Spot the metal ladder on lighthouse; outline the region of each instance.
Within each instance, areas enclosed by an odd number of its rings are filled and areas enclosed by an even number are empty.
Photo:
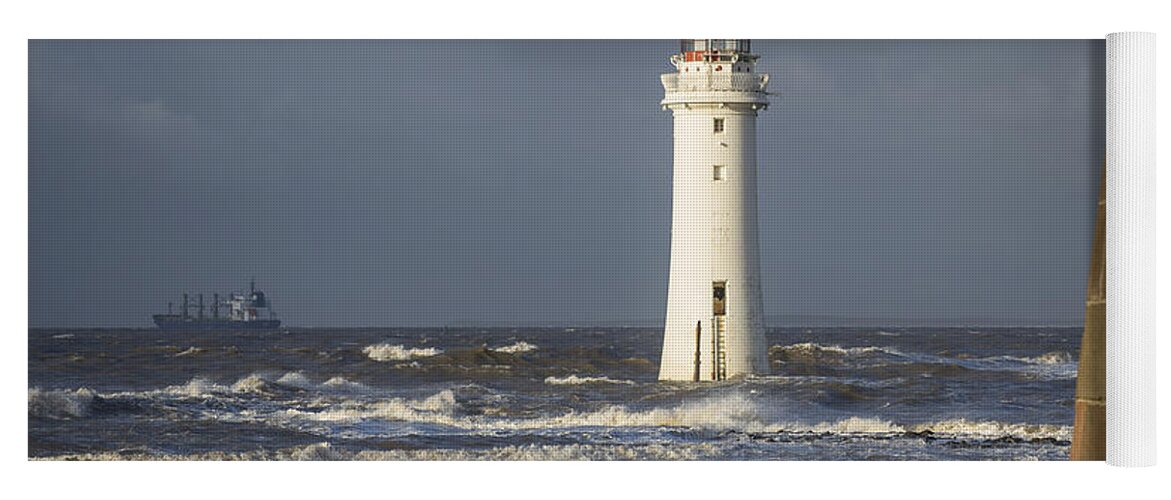
[[[712,380],[718,381],[727,379],[727,368],[725,319],[725,315],[717,315],[712,318],[713,346],[713,363]]]

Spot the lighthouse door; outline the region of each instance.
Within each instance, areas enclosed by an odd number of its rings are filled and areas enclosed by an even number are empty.
[[[713,284],[713,316],[724,316],[726,313],[726,281],[715,281]]]
[[[725,326],[726,312],[726,281],[714,281],[712,285],[713,289],[712,316],[712,351],[713,360],[712,380],[725,380],[727,375],[726,336]]]

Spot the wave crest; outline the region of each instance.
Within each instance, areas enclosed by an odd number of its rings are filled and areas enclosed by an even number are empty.
[[[966,419],[954,419],[931,423],[908,426],[908,431],[920,433],[928,431],[935,434],[960,437],[993,439],[1008,437],[1022,439],[1047,439],[1068,440],[1072,439],[1072,426],[1048,424],[1009,423],[994,421],[970,421]]]
[[[443,350],[436,348],[407,348],[401,345],[395,345],[384,343],[367,346],[363,349],[363,353],[373,360],[382,362],[391,361],[406,361],[421,358],[435,356],[441,354]]]
[[[266,389],[267,383],[262,377],[256,374],[253,374],[240,379],[231,386],[233,392],[244,393],[262,393]]]
[[[296,420],[353,424],[367,420],[431,424],[471,431],[515,431],[599,427],[628,428],[652,428],[673,427],[715,431],[734,431],[752,433],[819,434],[883,437],[929,433],[940,438],[989,440],[1004,438],[1069,440],[1072,433],[1070,426],[957,419],[915,424],[902,424],[872,417],[851,416],[836,420],[812,423],[790,421],[776,409],[739,392],[684,402],[675,406],[636,410],[622,405],[609,405],[590,411],[572,411],[558,415],[529,418],[505,418],[467,414],[451,390],[445,390],[428,397],[414,400],[397,398],[372,402],[347,402],[320,412],[287,411],[284,416]]]
[[[1056,351],[1054,352],[1050,352],[1034,357],[1030,357],[1020,358],[1022,361],[1030,363],[1050,365],[1071,363],[1075,362],[1075,358],[1071,353],[1062,351]]]
[[[216,393],[222,393],[233,392],[232,388],[225,387],[203,377],[194,377],[185,384],[178,386],[170,386],[160,391],[168,394],[177,396],[192,397],[206,397]],[[243,382],[243,380],[236,383]]]
[[[856,416],[833,422],[824,422],[809,426],[796,426],[792,429],[787,429],[791,432],[801,432],[824,433],[847,435],[873,435],[900,434],[906,432],[902,427],[882,419],[857,417]]]
[[[28,393],[28,415],[35,417],[58,419],[67,419],[88,416],[96,396],[95,392],[87,388],[81,388],[73,391],[65,390],[42,390],[38,388],[29,388]]]
[[[533,351],[538,349],[538,346],[524,341],[519,341],[510,345],[498,348],[491,348],[492,351],[511,354],[519,354]]]
[[[573,385],[596,384],[609,384],[636,385],[634,381],[619,379],[614,379],[604,376],[584,376],[571,375],[564,377],[559,377],[549,376],[543,382],[548,385]]]
[[[321,384],[323,387],[340,390],[354,392],[367,392],[371,390],[368,386],[359,382],[352,381],[340,376],[336,376],[327,380]]]
[[[659,443],[610,445],[594,444],[546,444],[512,445],[483,449],[350,450],[322,442],[275,450],[259,450],[240,452],[226,452],[220,451],[189,454],[159,454],[143,452],[105,452],[72,454],[31,458],[31,460],[149,460],[214,461],[237,460],[294,460],[317,461],[358,460],[382,461],[399,460],[422,461],[455,461],[478,460],[508,461],[629,460],[695,460],[718,455],[722,451],[716,444],[663,444]]]
[[[290,409],[285,412],[284,417],[314,421],[353,423],[371,419],[398,422],[434,424],[469,430],[522,430],[585,427],[686,427],[710,429],[742,429],[764,431],[769,429],[769,422],[775,417],[742,394],[734,394],[688,402],[674,407],[632,410],[624,406],[609,405],[593,411],[583,412],[572,411],[561,415],[531,418],[514,419],[486,417],[481,415],[462,415],[462,408],[450,389],[420,400],[397,398],[372,402],[348,401],[320,412],[312,412]]]
[[[192,346],[185,350],[175,354],[174,357],[192,356],[204,353],[207,351],[206,349]]]
[[[836,345],[825,345],[808,342],[788,345],[775,345],[770,350],[788,353],[810,355],[825,353],[840,355],[856,355],[874,353],[879,353],[895,355],[902,355],[899,351],[890,348],[870,346],[846,348]]]

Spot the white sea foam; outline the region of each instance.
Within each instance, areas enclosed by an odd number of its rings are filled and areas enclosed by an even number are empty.
[[[624,406],[611,405],[587,412],[570,412],[559,415],[530,418],[498,418],[481,415],[464,415],[461,406],[449,389],[417,400],[397,398],[372,402],[348,401],[320,412],[305,412],[295,409],[286,410],[280,418],[292,421],[326,422],[350,424],[370,420],[441,425],[471,431],[517,431],[592,427],[643,428],[677,427],[710,430],[732,430],[755,433],[828,434],[862,436],[888,436],[929,431],[938,437],[985,439],[1012,437],[1025,439],[1048,438],[1068,440],[1071,433],[1070,426],[989,421],[972,421],[961,419],[915,424],[900,424],[878,418],[853,416],[837,420],[813,423],[790,421],[771,405],[762,404],[745,394],[736,393],[704,398],[669,407],[634,410]]]
[[[94,391],[84,388],[72,391],[66,390],[43,390],[39,388],[29,388],[28,393],[28,415],[37,417],[63,419],[82,417],[86,416],[89,412],[96,395]]]
[[[232,392],[243,393],[261,393],[266,389],[267,383],[260,375],[253,374],[240,379],[231,386]]]
[[[836,422],[819,423],[811,426],[799,425],[783,425],[781,430],[793,432],[829,433],[847,435],[882,435],[929,432],[938,437],[977,439],[993,439],[1007,437],[1026,439],[1048,438],[1062,440],[1071,439],[1072,427],[1052,424],[1007,423],[996,421],[972,421],[964,419],[956,419],[925,423],[903,425],[875,418],[850,417]]]
[[[901,352],[892,348],[870,346],[846,348],[836,345],[824,345],[806,342],[797,344],[772,346],[774,349],[805,354],[812,354],[820,352],[826,352],[844,355],[856,355],[874,353],[881,353],[895,355],[902,355]]]
[[[413,408],[421,411],[432,412],[450,415],[454,414],[458,407],[452,390],[444,390],[418,402]]]
[[[843,355],[856,355],[872,353],[881,353],[912,358],[918,358],[925,361],[945,362],[966,361],[1001,361],[1006,360],[1037,364],[1060,364],[1076,362],[1075,358],[1070,353],[1062,351],[1050,352],[1033,357],[996,356],[984,358],[971,358],[965,359],[936,356],[927,354],[911,355],[890,347],[869,346],[845,348],[838,345],[826,345],[807,342],[787,345],[775,345],[771,349],[800,353],[810,354],[820,352],[825,352]]]
[[[277,383],[285,386],[303,389],[315,389],[319,385],[311,381],[301,372],[297,371],[298,372],[287,372],[275,381]]]
[[[586,427],[686,427],[720,429],[742,429],[763,431],[769,429],[770,413],[739,393],[687,402],[675,407],[633,411],[623,406],[607,406],[591,412],[570,412],[562,415],[519,419],[492,418],[479,415],[469,416],[461,415],[460,406],[449,389],[420,400],[396,398],[371,402],[347,401],[321,412],[306,412],[295,409],[288,409],[283,416],[290,419],[327,422],[354,423],[370,419],[403,422],[435,424],[470,430],[514,430]]]
[[[317,390],[351,392],[367,392],[371,390],[367,385],[348,380],[343,377],[333,377],[321,383],[316,383],[299,371],[287,372],[274,379],[262,373],[254,373],[241,378],[227,386],[219,384],[202,377],[196,377],[181,385],[169,386],[162,389],[133,392],[120,392],[106,395],[112,397],[144,397],[169,396],[188,398],[230,397],[234,395],[255,395],[269,393],[275,388],[272,384],[306,390]]]
[[[165,396],[206,399],[227,396],[235,394],[261,394],[267,390],[269,381],[259,374],[251,374],[240,379],[229,386],[222,385],[203,377],[198,376],[181,385],[168,386],[162,389],[136,392],[123,392],[110,394],[111,397],[150,397]]]
[[[178,357],[189,356],[200,354],[206,352],[206,349],[196,347],[192,346],[185,350],[174,355],[174,357]]]
[[[191,398],[206,398],[236,394],[261,394],[268,390],[270,381],[262,375],[254,373],[241,378],[227,386],[216,383],[206,378],[197,376],[182,385],[169,386],[163,389],[137,392],[125,392],[113,394],[111,396],[133,397],[140,396],[152,397],[161,395]]]
[[[832,433],[831,434],[854,435],[858,434],[867,435],[876,435],[904,433],[906,429],[885,420],[874,418],[850,417],[839,421],[818,423],[811,426],[791,425],[785,430],[793,432]]]
[[[406,361],[421,358],[435,356],[441,354],[443,350],[436,348],[407,348],[401,345],[395,345],[384,343],[366,346],[362,352],[375,361]]]
[[[1077,375],[1077,360],[1071,353],[1058,351],[1046,353],[1038,356],[1030,357],[1000,356],[974,359],[972,367],[978,369],[1004,369],[1032,374],[1045,380],[1074,379]]]
[[[978,358],[961,358],[919,353],[905,353],[894,348],[870,346],[846,348],[836,345],[824,345],[806,342],[797,344],[772,346],[771,350],[779,350],[790,353],[812,356],[823,353],[844,356],[858,356],[866,354],[883,354],[914,362],[933,364],[953,364],[976,370],[996,370],[1015,371],[1033,374],[1044,379],[1066,379],[1076,377],[1077,359],[1069,353],[1061,351],[1046,353],[1035,357],[997,356]]]
[[[663,444],[659,443],[614,445],[588,444],[542,445],[515,445],[484,449],[363,450],[352,451],[324,442],[276,450],[259,450],[240,452],[226,452],[220,451],[189,454],[166,454],[110,452],[86,453],[30,458],[30,460],[177,460],[185,461],[200,460],[298,460],[317,461],[340,460],[365,460],[376,461],[403,460],[419,461],[506,460],[516,461],[537,460],[542,461],[593,460],[695,460],[715,455],[722,450],[718,444]]]
[[[325,388],[350,392],[367,392],[371,391],[370,387],[358,382],[351,381],[341,376],[335,376],[322,383],[321,386]]]
[[[458,420],[455,416],[458,405],[451,390],[444,390],[431,396],[418,400],[411,400],[396,398],[369,403],[350,400],[346,400],[321,412],[306,412],[292,408],[286,410],[282,417],[303,420],[325,422],[354,423],[369,419],[409,422],[432,423],[457,427]]]
[[[630,380],[614,379],[604,376],[584,376],[570,375],[565,377],[556,377],[550,376],[545,379],[544,383],[550,385],[573,385],[596,384],[610,384],[635,385],[636,383]]]
[[[1062,351],[1055,352],[1050,352],[1034,357],[1018,358],[1025,362],[1039,364],[1045,364],[1050,365],[1072,363],[1077,362],[1071,353]]]
[[[1070,440],[1072,436],[1072,426],[1047,424],[1009,423],[994,421],[971,421],[964,419],[954,419],[924,424],[908,425],[907,429],[912,432],[930,431],[935,434],[940,435],[973,438],[986,438],[993,439],[1003,437],[1010,437],[1026,439],[1048,438],[1062,440]]]
[[[493,351],[512,354],[519,354],[533,351],[538,349],[538,346],[524,341],[519,341],[510,345],[502,347],[489,349]]]
[[[471,432],[494,431],[525,431],[580,428],[654,428],[673,427],[720,431],[729,430],[756,433],[828,434],[858,436],[884,436],[929,432],[936,437],[981,440],[1002,438],[1070,440],[1072,427],[1063,425],[954,419],[923,423],[901,424],[878,418],[854,416],[836,420],[811,423],[795,421],[776,407],[743,392],[729,393],[682,402],[674,406],[639,409],[618,405],[607,405],[591,411],[571,411],[563,414],[526,418],[495,417],[487,413],[465,411],[452,389],[446,389],[418,399],[396,398],[377,400],[344,399],[321,409],[302,409],[292,405],[276,412],[249,410],[239,413],[229,411],[209,410],[203,413],[205,418],[230,421],[242,419],[321,430],[320,424],[352,424],[369,421],[433,424]],[[104,395],[88,389],[46,391],[38,388],[29,389],[29,415],[47,418],[75,418],[88,416],[95,398],[106,398],[174,396],[206,398],[231,397],[235,394],[261,393],[268,388],[264,377],[252,374],[227,387],[196,377],[183,385],[158,390]],[[366,387],[335,376],[318,387]],[[297,371],[280,377],[287,382],[312,384]],[[520,449],[506,452],[520,457]]]
[[[222,386],[202,377],[195,377],[185,384],[178,386],[170,386],[160,391],[167,394],[179,396],[194,397],[206,397],[218,393],[232,392],[232,389]]]
[[[65,334],[56,334],[51,336],[52,339],[70,339],[76,337],[74,336],[76,335],[67,333]]]

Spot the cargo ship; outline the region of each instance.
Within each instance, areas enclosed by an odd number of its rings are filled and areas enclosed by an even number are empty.
[[[236,292],[229,294],[226,301],[221,301],[220,294],[214,294],[209,308],[205,308],[203,293],[197,294],[198,301],[193,303],[189,294],[184,293],[180,315],[173,312],[173,303],[168,303],[168,314],[153,314],[153,321],[161,329],[191,330],[200,329],[275,329],[280,327],[281,323],[272,308],[271,302],[262,291],[257,290],[253,279],[248,293]],[[210,308],[210,316],[204,313]],[[223,309],[227,315],[220,315]],[[197,314],[192,314],[193,309]]]

